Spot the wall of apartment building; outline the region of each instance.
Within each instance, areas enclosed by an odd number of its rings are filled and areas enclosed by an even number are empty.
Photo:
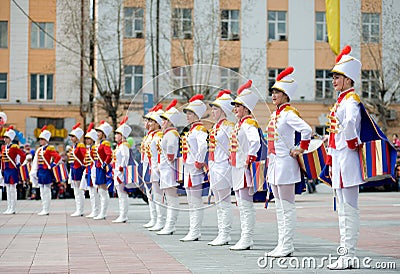
[[[0,102],[0,111],[4,111],[8,116],[7,124],[14,125],[17,130],[22,132],[27,141],[33,145],[36,141],[35,130],[38,126],[37,124],[38,118],[54,118],[63,120],[64,128],[55,129],[58,135],[67,137],[65,133],[78,121],[82,121],[79,111],[80,94],[79,83],[80,62],[79,47],[75,42],[64,38],[63,21],[63,10],[62,1],[50,0],[21,0],[17,2],[20,7],[11,1],[1,1],[0,20],[8,22],[8,47],[0,50],[0,72],[7,72],[7,99]],[[28,16],[36,22],[49,22],[54,23],[54,31],[52,35],[55,40],[62,41],[62,45],[54,40],[52,49],[32,48],[31,43],[31,32],[32,24]],[[31,86],[31,74],[53,74],[53,100],[31,100],[30,94]]]

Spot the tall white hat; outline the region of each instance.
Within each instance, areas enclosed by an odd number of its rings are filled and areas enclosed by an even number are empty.
[[[250,90],[251,84],[252,86],[252,82],[250,79],[237,90],[237,94],[238,94],[236,98],[232,103],[231,101],[231,105],[240,104],[244,106],[252,112],[254,109],[257,103],[259,98],[257,94],[254,91]]]
[[[161,102],[154,107],[152,112],[146,117],[149,119],[151,119],[155,121],[161,126],[162,124],[162,120],[161,116],[164,112],[163,113],[162,106]]]
[[[42,127],[41,132],[39,136],[39,139],[45,139],[48,143],[51,137],[51,132],[47,130],[47,125],[46,125]]]
[[[106,136],[107,139],[109,135],[112,131],[112,127],[108,123],[103,120],[100,123],[100,125],[94,129],[102,132],[103,132]]]
[[[98,137],[97,133],[95,129],[93,129],[94,125],[93,121],[91,124],[90,122],[88,129],[87,128],[87,133],[85,134],[85,138],[89,138],[93,140],[95,142],[97,141]]]
[[[175,127],[178,124],[181,117],[181,114],[178,109],[175,108],[177,101],[176,99],[173,99],[170,104],[166,107],[166,111],[159,117],[169,120]]]
[[[294,69],[292,66],[288,67],[280,73],[276,79],[276,81],[272,87],[269,89],[275,89],[280,91],[286,94],[289,98],[290,99],[292,98],[298,86],[297,82],[290,76],[293,73]]]
[[[13,126],[9,126],[4,134],[4,137],[7,137],[11,139],[11,141],[13,141],[16,135],[15,131],[13,130]]]
[[[83,136],[84,132],[79,126],[80,126],[80,123],[76,123],[78,124],[74,125],[70,133],[69,132],[69,136],[74,136],[79,140]]]
[[[124,138],[128,138],[132,130],[130,126],[126,124],[127,120],[128,120],[128,116],[125,116],[122,121],[121,121],[119,126],[115,131],[116,133],[120,133]]]
[[[191,111],[197,115],[200,120],[208,108],[207,107],[202,100],[204,99],[204,95],[202,94],[196,94],[189,100],[189,104],[183,109],[183,111],[185,114],[187,110]]]
[[[331,73],[337,73],[345,76],[356,82],[360,76],[362,64],[359,60],[349,55],[347,55],[351,52],[352,48],[348,45],[346,45],[342,50],[338,56],[336,58],[336,64],[332,70]]]
[[[210,106],[216,106],[222,109],[227,115],[232,112],[233,106],[231,103],[233,102],[233,100],[230,95],[232,91],[228,90],[223,90],[219,92],[215,100],[211,103],[210,102]]]

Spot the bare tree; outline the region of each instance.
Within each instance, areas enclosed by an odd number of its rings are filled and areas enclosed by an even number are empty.
[[[118,127],[118,118],[122,115],[123,111],[122,106],[130,100],[122,96],[123,93],[124,61],[142,53],[143,47],[138,47],[127,54],[123,55],[123,11],[124,5],[122,0],[83,0],[82,3],[85,3],[85,17],[81,16],[81,7],[79,1],[63,1],[65,6],[64,13],[66,22],[64,31],[67,36],[75,41],[83,48],[82,58],[85,68],[85,73],[91,80],[91,84],[87,85],[86,92],[88,96],[88,102],[80,107],[86,114],[94,112],[93,107],[99,107],[111,120],[114,128]]]
[[[382,5],[381,21],[382,25],[378,38],[373,36],[368,28],[361,28],[362,46],[362,51],[366,52],[369,60],[372,64],[373,69],[362,71],[362,94],[363,100],[369,112],[374,115],[380,124],[384,132],[387,131],[388,127],[395,126],[397,119],[396,112],[391,108],[392,104],[398,102],[400,87],[400,38],[398,34],[398,27],[400,23],[399,13],[394,6],[393,0],[390,4],[387,0],[386,5]],[[377,7],[371,6],[370,10],[377,10]],[[369,5],[375,5],[375,2]],[[368,14],[364,16],[373,16]],[[371,88],[372,92],[368,93]]]

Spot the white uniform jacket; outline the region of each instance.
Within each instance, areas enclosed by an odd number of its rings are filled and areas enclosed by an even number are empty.
[[[300,148],[307,150],[311,138],[312,130],[310,126],[301,118],[297,110],[288,104],[282,104],[271,116],[267,126],[268,142],[268,166],[267,179],[268,183],[276,185],[293,184],[301,181],[301,176],[299,164],[297,159],[290,156],[290,152],[295,146],[295,133],[296,131],[301,133],[301,137]]]
[[[114,184],[116,185],[120,184],[124,184],[124,169],[128,166],[129,158],[129,144],[126,142],[121,142],[119,143],[118,143],[116,148],[114,152],[115,159],[114,176]]]
[[[184,162],[184,187],[190,187],[202,184],[204,181],[204,177],[205,175],[203,169],[197,169],[194,162],[205,163],[206,159],[205,159],[207,151],[207,141],[208,133],[206,128],[199,122],[195,122],[197,123],[193,123],[190,129],[183,138],[182,143],[182,151]]]
[[[162,132],[158,130],[159,131],[155,131],[150,143],[149,147],[151,156],[150,160],[151,160],[150,164],[151,168],[151,177],[150,181],[153,182],[158,182],[160,177],[159,169],[158,164],[159,166],[159,148],[162,136]]]
[[[209,139],[209,177],[211,188],[216,190],[228,188],[232,188],[231,173],[231,166],[229,163],[229,159],[230,151],[229,153],[230,137],[234,127],[234,123],[226,120],[227,119],[223,119],[216,123],[213,127],[210,132]]]
[[[247,159],[249,155],[256,156],[258,151],[261,147],[261,143],[260,137],[258,131],[258,124],[256,120],[251,116],[246,116],[241,119],[235,125],[234,130],[231,136],[231,141],[230,145],[232,172],[232,185],[234,191],[238,190],[242,188],[249,187],[253,190],[252,181],[248,167],[246,163]]]
[[[150,167],[151,163],[151,152],[150,145],[153,137],[155,133],[155,131],[149,131],[145,137],[144,135],[141,145],[141,162],[143,166],[141,177],[142,175],[142,178],[145,178],[146,170],[152,168]]]
[[[160,162],[158,166],[160,174],[160,188],[165,189],[171,187],[177,186],[178,184],[176,180],[176,174],[177,170],[176,169],[177,155],[179,147],[179,135],[178,131],[174,128],[169,128],[164,131],[163,136],[159,144],[160,148]],[[168,155],[172,155],[173,160],[171,161],[168,160]]]
[[[360,138],[361,123],[360,102],[359,96],[355,93],[353,87],[351,89],[341,92],[338,97],[337,101],[331,110],[329,117],[330,131],[328,147],[328,162],[331,161],[332,167],[332,188],[340,188],[353,186],[363,184],[358,152],[352,149],[356,146],[361,143]]]

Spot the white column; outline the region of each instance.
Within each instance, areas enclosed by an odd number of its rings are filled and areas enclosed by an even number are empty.
[[[15,103],[15,100],[19,99],[22,103],[27,103],[29,96],[28,84],[30,80],[30,75],[28,75],[28,50],[30,46],[29,37],[29,25],[30,23],[28,19],[14,3],[10,0],[10,13],[9,32],[10,30],[9,39],[10,65],[9,70],[10,70],[8,83],[9,85],[10,103]],[[21,0],[17,2],[24,11],[29,12],[29,0]]]
[[[253,80],[253,87],[257,88],[259,93],[260,99],[265,99],[267,94],[266,92],[267,88],[267,78],[266,55],[267,31],[267,5],[265,0],[241,0],[241,34],[240,38],[241,44],[241,64],[240,73],[245,77]]]
[[[293,66],[295,69],[293,77],[298,83],[298,88],[292,100],[297,100],[301,99],[310,100],[314,100],[315,94],[315,23],[315,15],[314,0],[305,1],[289,0],[287,24],[289,50],[288,55],[289,66]]]

